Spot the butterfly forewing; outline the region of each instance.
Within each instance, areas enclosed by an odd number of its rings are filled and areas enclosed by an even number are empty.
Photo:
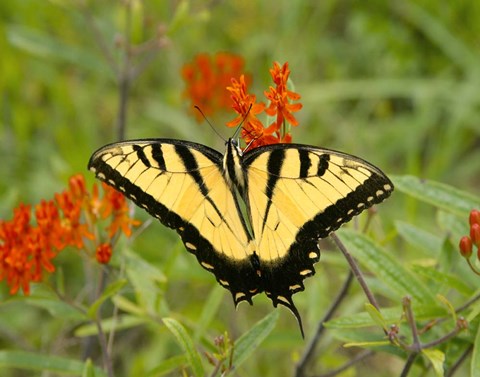
[[[372,165],[356,157],[333,151],[308,146],[291,144],[278,144],[251,150],[244,155],[243,164],[248,177],[247,200],[250,207],[250,215],[257,253],[264,268],[263,288],[275,304],[280,303],[296,311],[291,298],[292,294],[303,289],[303,279],[315,273],[313,264],[318,261],[320,255],[317,244],[319,238],[325,237],[355,215],[388,197],[393,189],[392,183],[381,171]]]
[[[243,300],[251,301],[251,297],[258,292],[257,276],[249,260],[253,245],[233,194],[226,182],[221,170],[222,155],[218,152],[198,144],[179,141],[154,139],[117,143],[103,147],[92,156],[88,167],[102,180],[116,188],[167,226],[176,229],[188,250],[196,255],[201,265],[215,275],[220,283],[231,291],[236,304]]]

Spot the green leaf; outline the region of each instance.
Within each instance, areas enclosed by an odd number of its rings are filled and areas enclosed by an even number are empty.
[[[432,234],[411,224],[404,222],[400,221],[396,221],[395,225],[398,232],[402,237],[405,240],[411,245],[423,251],[428,255],[432,257],[437,257],[442,247],[443,242],[442,238]]]
[[[389,340],[386,340],[382,341],[376,341],[356,342],[352,342],[344,344],[343,347],[347,348],[354,347],[372,348],[373,347],[382,347],[387,346],[391,344]]]
[[[476,334],[473,349],[470,368],[471,372],[471,377],[480,377],[480,326],[479,326]]]
[[[178,355],[171,357],[161,361],[158,365],[147,373],[145,377],[157,377],[161,376],[166,375],[175,370],[179,369],[187,363],[186,357],[183,355]]]
[[[412,176],[390,176],[397,190],[401,191],[420,200],[433,205],[444,210],[466,218],[471,210],[480,207],[480,198],[471,194],[448,185],[434,181],[422,179]]]
[[[128,329],[142,325],[149,321],[145,318],[129,315],[123,314],[115,317],[107,318],[101,321],[102,326],[102,330],[107,333],[112,331],[116,331]],[[80,326],[75,329],[74,335],[78,337],[85,337],[99,334],[98,333],[98,329],[95,323],[88,323]]]
[[[439,271],[432,267],[426,267],[415,265],[412,268],[413,271],[438,283],[445,285],[449,288],[452,288],[463,294],[468,296],[473,293],[473,289],[463,282],[459,277]]]
[[[258,348],[261,343],[271,332],[275,326],[279,316],[279,310],[274,310],[258,322],[247,332],[242,335],[239,339],[235,341],[233,360],[233,365],[236,369]]]
[[[437,377],[443,377],[444,375],[444,367],[443,367],[445,359],[445,354],[439,350],[437,349],[423,349],[422,352],[423,355],[426,356],[432,365],[434,370]]]
[[[76,360],[55,356],[41,354],[32,352],[16,351],[0,351],[0,367],[12,368],[16,368],[24,370],[35,370],[41,372],[50,372],[66,374],[82,375],[86,368],[86,363]],[[100,368],[93,367],[94,374],[90,373],[89,376],[104,377],[105,373]]]
[[[444,296],[440,294],[437,294],[437,297],[439,301],[443,303],[448,310],[455,323],[457,322],[457,314],[455,309],[452,303]]]
[[[325,323],[326,327],[334,329],[348,329],[359,328],[377,325],[377,322],[373,320],[371,314],[364,312],[354,314],[337,318],[334,319]],[[445,307],[441,306],[427,304],[429,305],[414,305],[413,307],[416,320],[429,320],[447,315],[448,313]],[[403,307],[393,307],[391,308],[381,309],[381,316],[386,323],[398,323],[401,319],[403,311]]]
[[[480,302],[477,300],[472,304],[470,308],[470,312],[467,317],[466,316],[468,322],[471,322],[480,315]],[[477,290],[470,298],[477,297],[479,293],[480,295],[480,290]]]
[[[125,265],[126,273],[135,290],[139,303],[146,308],[147,311],[151,313],[157,313],[159,300],[162,296],[161,290],[159,287],[159,283],[165,283],[167,279],[163,273],[157,268],[140,257],[139,255],[128,250],[124,250]]]
[[[52,317],[65,319],[72,320],[83,321],[87,319],[86,315],[76,308],[61,300],[57,297],[44,297],[33,295],[25,298],[19,298],[28,304],[33,306],[42,308],[46,310],[50,313]]]
[[[196,328],[194,339],[197,340],[203,335],[205,331],[209,326],[212,321],[215,317],[223,300],[225,289],[219,285],[215,285],[211,291],[203,306],[202,312],[197,322],[198,324]]]
[[[163,318],[163,322],[165,325],[175,337],[178,343],[185,352],[188,363],[191,368],[194,375],[198,377],[204,376],[205,373],[200,356],[195,347],[192,338],[188,334],[183,326],[179,322],[172,318]]]
[[[399,299],[409,294],[417,303],[435,305],[434,295],[422,281],[414,274],[400,263],[389,253],[364,235],[349,229],[341,229],[338,233],[342,241],[351,254],[364,266],[372,272],[394,292],[398,293]]]
[[[374,306],[369,303],[368,302],[365,306],[366,311],[370,316],[374,322],[384,329],[387,330],[387,323],[382,315],[380,311],[377,310]]]
[[[107,286],[103,293],[89,308],[87,313],[90,318],[95,318],[98,310],[103,303],[104,302],[116,294],[127,284],[127,280],[123,279],[122,280],[116,281]]]
[[[84,369],[82,373],[82,377],[95,377],[95,369],[93,364],[90,358],[86,360],[84,364]]]
[[[56,59],[63,62],[67,62],[75,66],[82,66],[103,76],[107,75],[111,76],[113,71],[104,63],[103,59],[98,59],[98,56],[93,54],[88,50],[79,48],[75,46],[67,44],[61,40],[53,37],[41,30],[28,27],[21,25],[10,24],[7,29],[7,38],[10,43],[20,49],[40,58],[51,59]]]

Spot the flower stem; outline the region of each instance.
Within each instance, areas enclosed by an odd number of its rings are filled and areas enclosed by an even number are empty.
[[[330,236],[341,251],[349,264],[352,271],[355,277],[359,283],[367,298],[370,303],[378,310],[381,310],[373,294],[369,288],[354,258],[348,251],[345,246],[333,231]]]
[[[325,328],[324,323],[331,319],[343,301],[347,294],[352,281],[353,281],[353,275],[352,271],[350,271],[342,287],[337,296],[324,316],[319,322],[314,336],[309,343],[306,348],[301,359],[300,360],[297,365],[295,375],[297,377],[303,377],[305,374],[305,369],[312,357],[314,353],[316,347]]]

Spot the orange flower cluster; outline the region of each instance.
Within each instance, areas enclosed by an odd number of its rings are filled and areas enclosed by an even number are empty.
[[[471,268],[476,274],[480,275],[480,271],[477,270],[471,262],[470,260],[473,250],[473,246],[475,246],[477,250],[477,257],[480,261],[480,211],[475,209],[470,212],[469,219],[470,229],[469,236],[464,236],[460,239],[459,246],[460,252],[462,256],[466,259]]]
[[[244,60],[239,56],[228,53],[218,53],[213,57],[207,54],[200,54],[196,56],[192,62],[183,66],[182,71],[182,76],[187,85],[183,95],[192,101],[192,105],[198,106],[206,116],[211,116],[215,111],[230,108],[230,97],[226,87],[229,84],[232,77],[238,77],[243,70],[244,64]],[[198,111],[194,111],[194,115],[198,121],[204,120]]]
[[[14,211],[14,215],[11,221],[0,220],[0,281],[5,279],[10,287],[10,294],[16,294],[20,288],[27,296],[30,291],[30,282],[38,282],[42,280],[44,271],[50,273],[54,272],[55,268],[51,261],[61,251],[70,245],[79,249],[84,248],[84,239],[92,240],[96,245],[96,258],[99,263],[108,263],[112,250],[111,241],[121,231],[127,236],[131,236],[131,226],[140,225],[138,221],[130,218],[125,197],[106,184],[102,184],[104,195],[100,199],[98,186],[94,185],[91,195],[87,190],[84,177],[80,175],[76,175],[70,178],[68,190],[55,194],[54,200],[43,200],[35,206],[35,224],[31,224],[31,205],[20,204]],[[111,222],[107,227],[109,242],[99,242],[95,227],[98,221],[111,218]]]
[[[270,71],[275,87],[270,86],[269,90],[264,92],[265,97],[270,101],[268,108],[263,102],[257,103],[255,95],[248,94],[244,76],[242,75],[239,80],[231,79],[231,86],[226,88],[231,94],[231,98],[233,102],[233,108],[238,115],[235,119],[227,123],[227,127],[235,127],[242,124],[242,131],[241,135],[247,144],[254,148],[263,145],[291,142],[292,138],[289,130],[289,126],[297,126],[298,122],[293,113],[298,111],[302,108],[302,104],[290,102],[300,100],[300,95],[287,89],[287,84],[290,73],[288,66],[288,62],[281,66],[276,61]],[[271,124],[265,128],[257,116],[263,112],[275,119]]]

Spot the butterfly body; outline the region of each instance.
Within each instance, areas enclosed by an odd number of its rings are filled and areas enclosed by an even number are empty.
[[[264,291],[275,306],[282,304],[292,311],[301,325],[300,316],[292,300],[293,294],[304,289],[303,279],[316,273],[313,266],[320,258],[318,240],[327,236],[358,213],[389,196],[393,189],[392,183],[380,170],[362,159],[339,152],[298,144],[277,144],[256,148],[243,153],[234,140],[227,141],[225,155],[203,145],[185,141],[169,139],[149,139],[128,141],[107,145],[92,155],[88,166],[100,179],[115,187],[167,226],[176,229],[188,251],[195,254],[202,267],[215,274],[217,281],[232,293],[235,306],[242,301],[252,302],[252,297]],[[245,209],[242,213],[242,201]]]

